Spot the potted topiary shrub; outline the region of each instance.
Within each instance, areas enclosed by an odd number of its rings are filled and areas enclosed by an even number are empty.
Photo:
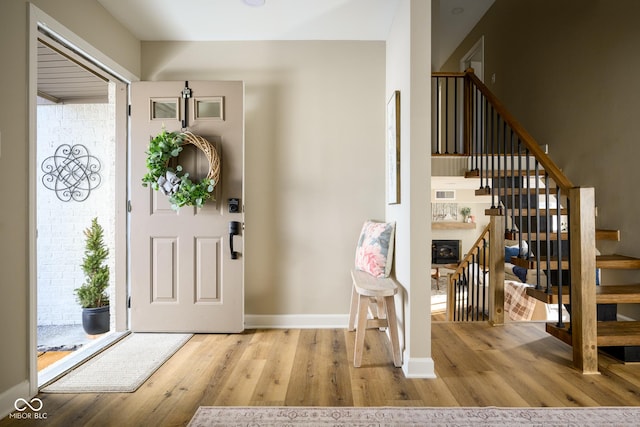
[[[109,267],[104,264],[108,256],[109,252],[103,241],[104,230],[94,217],[90,227],[84,230],[86,241],[84,257],[81,267],[85,275],[85,281],[79,288],[75,289],[77,300],[83,309],[82,316],[82,322],[85,332],[90,335],[95,335],[107,332],[110,328],[109,297],[106,292],[109,282]]]

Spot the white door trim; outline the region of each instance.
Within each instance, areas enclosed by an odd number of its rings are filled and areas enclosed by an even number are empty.
[[[484,34],[460,60],[460,71],[465,71],[467,67],[466,68],[466,63],[470,61],[474,56],[479,55],[481,64],[481,70],[475,70],[475,74],[484,82]]]
[[[37,169],[36,165],[37,145],[36,119],[37,113],[37,41],[40,27],[46,28],[98,66],[126,83],[140,80],[136,76],[37,7],[29,3],[28,74],[28,115],[29,173],[28,201],[29,233],[28,239],[29,249],[29,311],[28,315],[29,347],[29,392],[32,398],[38,391],[37,353],[37,257],[36,250],[37,216]],[[117,314],[121,319],[117,319],[116,330],[121,331],[127,330],[126,313],[127,280],[126,275],[127,262],[126,239],[126,206],[127,184],[126,164],[127,152],[127,122],[126,111],[116,112],[116,160],[122,168],[121,173],[117,173],[116,188],[116,257],[116,269],[115,274],[116,282]],[[118,99],[122,100],[121,96],[127,96],[125,89],[117,94]]]

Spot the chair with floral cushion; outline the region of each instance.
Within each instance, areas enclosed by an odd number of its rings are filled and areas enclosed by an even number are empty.
[[[402,365],[399,343],[394,297],[398,290],[398,286],[395,280],[390,276],[393,259],[393,255],[395,231],[395,223],[390,223],[366,221],[363,226],[356,250],[355,268],[351,270],[352,284],[352,290],[349,321],[349,331],[356,330],[354,353],[354,367],[361,367],[366,328],[388,328],[394,364],[397,368]]]

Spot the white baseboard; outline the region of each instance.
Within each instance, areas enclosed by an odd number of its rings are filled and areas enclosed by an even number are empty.
[[[348,314],[332,315],[263,315],[259,315],[245,314],[245,329],[286,329],[290,328],[301,329],[322,329],[347,328],[348,324]]]
[[[403,357],[404,362],[402,368],[404,374],[406,378],[436,378],[433,359],[431,358],[409,358],[405,350]]]
[[[27,400],[28,400],[32,397],[29,392],[29,381],[24,381],[1,393],[0,394],[0,420],[6,417],[15,410],[15,405],[16,400],[21,398]]]

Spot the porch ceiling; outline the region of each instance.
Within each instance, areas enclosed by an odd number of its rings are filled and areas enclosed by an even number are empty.
[[[92,72],[72,58],[52,48],[39,40],[37,53],[38,63],[38,95],[42,98],[54,103],[103,103],[108,101],[108,82]]]

